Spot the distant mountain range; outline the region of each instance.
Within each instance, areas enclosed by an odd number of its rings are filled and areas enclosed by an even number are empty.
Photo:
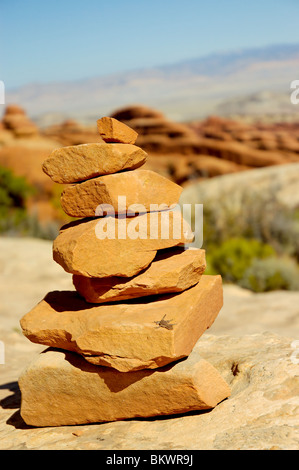
[[[282,118],[299,117],[299,106],[292,105],[290,101],[290,83],[294,80],[299,80],[299,44],[292,45],[279,45],[215,54],[205,57],[153,68],[136,70],[112,75],[85,79],[78,81],[42,84],[34,83],[11,90],[6,90],[6,102],[18,104],[25,107],[29,115],[41,125],[47,125],[61,121],[67,118],[73,118],[85,123],[94,123],[99,116],[108,115],[117,109],[131,104],[143,104],[160,110],[172,120],[181,121],[200,119],[212,114],[231,116],[240,115],[258,116],[275,115]]]

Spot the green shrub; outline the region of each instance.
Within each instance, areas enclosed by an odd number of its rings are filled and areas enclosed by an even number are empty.
[[[0,166],[0,232],[7,232],[19,226],[25,220],[27,215],[26,206],[26,201],[28,197],[34,193],[34,189],[28,183],[25,178],[16,176],[12,171],[4,167]]]
[[[241,286],[249,289],[255,292],[263,292],[277,290],[299,290],[299,269],[297,263],[292,259],[288,257],[270,257],[266,259],[254,259],[250,267],[246,270],[240,283]]]
[[[274,249],[271,246],[254,239],[234,238],[225,241],[220,246],[212,248],[206,253],[207,257],[207,274],[221,274],[224,281],[231,282],[238,282],[243,279],[244,273],[252,264],[254,259],[263,259],[275,255]]]
[[[24,177],[20,177],[15,175],[10,169],[0,166],[0,206],[3,208],[25,208],[25,202],[28,196],[32,194],[34,190],[29,184]]]
[[[271,245],[278,254],[282,255],[286,254],[295,257],[299,261],[299,210],[292,209],[281,205],[275,200],[275,196],[272,192],[265,194],[262,192],[251,194],[245,192],[240,200],[235,200],[233,195],[228,195],[220,200],[205,200],[203,209],[204,211],[203,226],[204,230],[204,247],[207,251],[217,245],[233,238],[239,238],[256,239],[266,244]]]

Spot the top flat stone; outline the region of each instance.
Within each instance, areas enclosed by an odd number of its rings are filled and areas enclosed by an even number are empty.
[[[145,163],[147,155],[140,147],[130,144],[89,143],[55,149],[45,161],[42,166],[43,171],[54,181],[61,184],[78,182],[103,175],[107,175],[119,172],[123,170],[131,170],[139,167]]]
[[[97,121],[97,127],[100,135],[105,142],[111,142],[129,144],[134,144],[138,136],[137,132],[129,127],[125,124],[121,122],[114,118],[108,117],[103,117]]]

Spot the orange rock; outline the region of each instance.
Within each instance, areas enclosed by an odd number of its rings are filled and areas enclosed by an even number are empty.
[[[96,303],[102,303],[110,301],[118,301],[133,298],[164,293],[178,292],[183,291],[194,285],[198,282],[206,267],[205,254],[205,250],[195,249],[190,249],[183,251],[177,248],[168,250],[157,255],[149,267],[144,271],[134,277],[130,278],[113,277],[100,279],[74,275],[72,280],[77,291],[84,297],[87,302]]]
[[[90,143],[60,148],[53,151],[49,157],[43,164],[43,171],[54,181],[58,183],[71,183],[81,181],[101,175],[115,173],[124,170],[134,169],[140,167],[146,160],[147,154],[139,147],[129,144]]]
[[[278,152],[264,151],[251,148],[243,143],[234,141],[220,141],[212,139],[206,139],[204,138],[199,140],[197,147],[198,153],[214,156],[222,159],[231,161],[240,165],[244,165],[248,166],[257,167],[269,166],[286,163],[287,159],[282,154]]]
[[[39,132],[37,127],[26,115],[21,113],[19,114],[12,112],[8,112],[10,113],[4,115],[3,120],[3,124],[6,129],[13,131],[16,137],[28,136],[29,135],[37,135]]]
[[[153,204],[157,205],[162,209],[166,209],[173,205],[177,204],[183,188],[157,173],[149,170],[136,170],[98,177],[81,183],[67,186],[64,190],[61,197],[61,204],[64,211],[69,215],[73,217],[94,217],[97,213],[97,206],[105,204],[111,205],[111,214],[126,214],[129,208],[135,213],[138,212],[138,204],[143,206],[142,212],[149,212]],[[125,204],[119,205],[119,197],[125,197]],[[136,209],[134,212],[133,204]]]
[[[183,219],[180,212],[172,211],[165,211],[161,212],[151,213],[129,218],[115,218],[111,216],[89,220],[85,219],[74,222],[64,226],[53,244],[53,259],[68,272],[89,277],[100,277],[119,276],[130,277],[135,275],[150,264],[159,250],[186,243],[192,242],[193,238],[190,227]]]
[[[217,370],[208,362],[201,358],[197,352],[192,353],[189,358],[157,371],[143,371],[129,372],[125,374],[116,372],[108,368],[95,366],[89,364],[76,354],[55,350],[47,350],[39,355],[27,368],[20,377],[19,382],[22,398],[20,413],[26,424],[39,427],[69,425],[123,420],[128,418],[178,414],[194,410],[204,410],[213,408],[220,402],[231,395],[230,388]]]
[[[9,115],[15,114],[20,115],[24,115],[25,117],[26,113],[25,110],[23,108],[16,104],[8,104],[6,108],[4,114],[4,116]]]
[[[203,275],[196,285],[178,294],[171,294],[131,301],[94,306],[86,302],[74,291],[51,292],[34,308],[21,319],[21,325],[24,335],[33,342],[76,352],[83,355],[86,360],[95,364],[114,368],[122,372],[147,368],[151,369],[158,368],[189,355],[198,339],[213,323],[223,305],[223,298],[221,276],[209,276]]]
[[[153,109],[143,105],[134,105],[132,106],[125,107],[118,110],[114,111],[111,117],[120,121],[126,121],[138,118],[150,118],[159,119],[164,118],[163,113],[155,109]]]
[[[168,138],[166,139],[175,139],[181,137],[196,137],[196,135],[192,129],[186,125],[181,123],[177,123],[169,121],[164,118],[136,118],[125,122],[125,123],[136,131],[138,135],[146,136],[150,135],[154,136],[163,136]]]
[[[100,137],[98,133],[96,125],[83,126],[83,125],[73,120],[68,119],[62,123],[50,126],[43,130],[43,134],[49,138],[53,139],[58,142],[63,146],[71,146],[90,143],[97,143],[104,142]]]
[[[123,123],[113,118],[107,117],[103,117],[97,121],[97,127],[100,135],[102,139],[106,142],[116,142],[128,144],[135,144],[138,134],[132,129]]]

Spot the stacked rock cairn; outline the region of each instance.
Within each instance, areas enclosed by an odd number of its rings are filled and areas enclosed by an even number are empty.
[[[74,291],[52,291],[20,321],[23,333],[30,341],[48,346],[26,368],[18,379],[21,392],[21,415],[26,424],[39,427],[104,422],[131,418],[178,414],[194,410],[212,409],[230,395],[230,388],[214,366],[200,356],[198,347],[194,347],[201,335],[211,326],[222,307],[223,301],[221,276],[204,275],[206,264],[204,250],[190,247],[194,235],[180,212],[171,209],[178,204],[182,188],[159,174],[139,167],[146,163],[147,154],[135,144],[137,133],[120,121],[104,116],[96,122],[102,142],[65,147],[54,150],[43,165],[43,170],[54,181],[64,185],[60,203],[67,214],[77,219],[62,227],[53,244],[53,259],[73,276]]]

